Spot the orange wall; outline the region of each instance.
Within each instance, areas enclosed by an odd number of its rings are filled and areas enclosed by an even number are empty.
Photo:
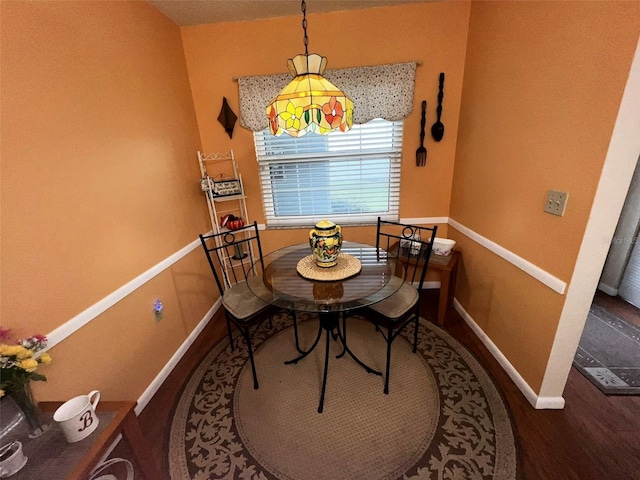
[[[285,60],[303,51],[300,17],[178,28],[145,2],[0,2],[2,53],[1,167],[2,253],[0,322],[20,335],[50,332],[211,229],[197,178],[196,151],[235,151],[246,187],[252,219],[264,222],[251,132],[237,125],[231,140],[216,120],[224,95],[238,113],[237,85],[232,77],[286,72]],[[405,123],[401,208],[402,218],[448,216],[564,280],[569,282],[640,28],[639,2],[431,2],[328,14],[308,12],[310,51],[326,55],[332,69],[421,59],[417,72],[414,111]],[[50,382],[36,386],[38,399],[61,399],[99,387],[107,399],[137,399],[217,298],[201,250],[195,250],[52,349],[53,363],[43,370]],[[457,294],[458,300],[533,388],[538,389],[565,299],[450,227],[464,253]],[[447,72],[443,120],[446,126],[444,141],[435,144],[427,135],[428,167],[415,168],[415,150],[419,144],[419,104],[424,98],[429,102],[427,124],[435,122],[437,78],[440,71]],[[571,193],[565,218],[541,213],[546,189],[564,189]],[[307,229],[264,231],[265,252],[294,241],[305,241]],[[344,227],[346,240],[372,241],[371,227]],[[165,302],[164,320],[155,324],[150,306],[157,296]],[[325,32],[345,32],[332,40]]]
[[[451,206],[451,218],[568,283],[571,277],[603,164],[640,30],[640,2],[595,2],[472,2]],[[565,297],[538,283],[526,274],[454,230],[449,229],[464,250],[463,271],[456,295],[461,304],[535,391],[540,386]],[[547,189],[569,191],[569,197],[565,216],[559,217],[542,212]]]
[[[406,218],[448,216],[464,62],[470,5],[465,2],[436,2],[314,15],[312,3],[307,8],[309,52],[327,56],[329,68],[342,68],[410,61],[423,61],[416,71],[416,84],[413,113],[405,120],[400,216]],[[182,33],[194,102],[204,150],[208,152],[234,150],[248,197],[248,209],[252,218],[263,224],[264,219],[252,133],[237,123],[231,140],[217,121],[223,97],[227,98],[233,110],[239,114],[238,86],[233,77],[286,73],[286,60],[304,51],[300,16],[255,21],[182,27]],[[420,104],[423,99],[428,101],[427,126],[435,122],[435,110],[438,88],[438,76],[441,71],[447,72],[442,122],[446,125],[445,138],[437,144],[427,134],[426,145],[428,150],[427,167],[415,167],[415,152],[419,144]],[[296,240],[306,241],[308,228],[301,230],[269,231],[264,235],[266,252]],[[374,230],[346,228],[342,231],[346,240],[373,241]]]
[[[1,321],[4,328],[12,328],[17,336],[48,333],[196,239],[198,233],[209,229],[206,209],[196,182],[199,176],[196,153],[200,144],[179,29],[146,2],[1,2],[1,69],[2,289]],[[138,398],[212,304],[212,287],[199,281],[210,277],[200,256],[194,252],[52,349],[53,364],[42,369],[50,381],[36,386],[39,399],[61,399],[96,388],[103,389],[104,398]],[[157,296],[165,301],[165,319],[156,325],[151,305]]]

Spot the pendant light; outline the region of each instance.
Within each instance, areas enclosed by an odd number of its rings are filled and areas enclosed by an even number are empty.
[[[302,0],[301,8],[303,15],[303,24],[305,53],[288,60],[287,65],[290,72],[295,78],[270,102],[266,109],[270,130],[273,135],[278,136],[284,133],[294,137],[300,137],[309,132],[320,134],[328,134],[335,130],[346,132],[352,127],[353,102],[347,95],[322,76],[327,64],[326,58],[316,54],[308,55],[308,45],[306,11],[306,1]]]

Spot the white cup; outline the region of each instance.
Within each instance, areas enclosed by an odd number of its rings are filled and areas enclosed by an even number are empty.
[[[21,442],[15,441],[0,448],[0,478],[6,478],[16,473],[21,469],[22,469],[27,462],[28,458],[24,456]]]
[[[68,443],[73,443],[82,440],[94,431],[97,427],[99,422],[95,409],[100,399],[100,391],[94,390],[89,393],[90,394],[77,396],[67,401],[56,410],[53,416],[54,421],[58,422],[63,432]]]

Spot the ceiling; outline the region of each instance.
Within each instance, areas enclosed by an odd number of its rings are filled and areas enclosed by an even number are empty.
[[[301,15],[301,3],[297,0],[147,0],[154,6],[179,26],[252,20],[268,18]],[[366,8],[424,2],[433,0],[307,0],[307,14]]]

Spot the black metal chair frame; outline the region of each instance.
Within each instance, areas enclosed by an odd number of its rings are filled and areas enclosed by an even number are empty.
[[[364,317],[375,325],[377,330],[382,333],[386,343],[386,365],[384,393],[388,395],[392,343],[408,324],[414,323],[413,353],[417,352],[418,333],[420,313],[420,294],[428,268],[428,264],[437,230],[437,226],[431,227],[425,227],[382,220],[378,218],[376,238],[376,249],[379,255],[383,254],[393,258],[404,265],[403,280],[415,286],[418,292],[418,299],[415,305],[398,318],[390,318],[370,307],[365,307]]]
[[[323,331],[325,332],[325,347],[323,376],[318,413],[323,413],[329,364],[329,360],[330,340],[339,341],[342,345],[342,352],[334,357],[341,358],[347,354],[359,365],[369,373],[382,376],[382,373],[368,366],[362,361],[349,349],[346,339],[346,330],[343,315],[343,326],[341,331],[340,324],[340,311],[326,311],[324,312],[318,312],[319,318],[317,335],[311,346],[305,352],[300,348],[296,337],[296,347],[300,355],[293,359],[285,361],[285,365],[296,364],[307,356],[315,349],[319,342]]]
[[[263,262],[263,257],[257,222],[253,223],[242,228],[208,235],[199,235],[205,253],[221,296],[234,285],[246,281],[252,266],[256,261]],[[251,339],[265,320],[269,319],[269,327],[272,328],[272,316],[282,309],[265,303],[264,307],[245,318],[238,318],[224,308],[228,334],[231,350],[235,351],[231,323],[239,330],[247,345],[255,389],[259,388]],[[294,312],[289,312],[293,315],[296,346],[298,347],[297,324]],[[255,327],[252,333],[250,327]]]

